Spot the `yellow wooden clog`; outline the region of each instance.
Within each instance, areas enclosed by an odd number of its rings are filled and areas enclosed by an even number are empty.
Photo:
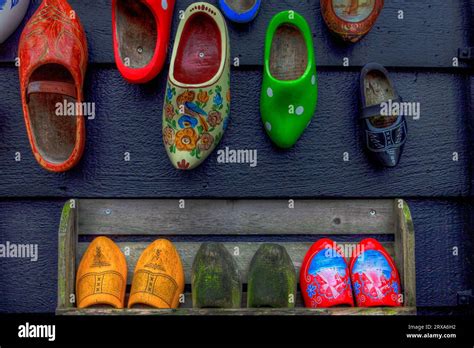
[[[155,241],[145,249],[137,262],[133,279],[131,292],[128,307],[130,308],[135,305],[144,305],[159,308],[178,308],[180,295],[183,294],[185,282],[184,272],[180,257],[173,244],[167,240],[161,239]]]
[[[104,237],[96,237],[88,247],[82,258],[77,272],[76,285],[77,307],[82,308],[98,305],[109,305],[118,308],[123,308],[124,304],[127,274],[127,267],[125,257],[117,245],[111,239]]]

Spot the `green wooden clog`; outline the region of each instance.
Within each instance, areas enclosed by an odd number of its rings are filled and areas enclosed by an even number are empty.
[[[309,25],[303,17],[294,11],[283,11],[275,16],[270,23],[266,33],[265,48],[264,74],[260,104],[262,120],[267,133],[273,142],[281,148],[290,148],[295,144],[309,124],[315,112],[317,101],[317,77],[312,36]]]
[[[297,283],[297,278],[294,266],[290,257],[284,247],[276,244],[263,244],[257,251],[252,260],[250,265],[248,277],[248,283],[247,304],[249,308],[255,307],[284,308],[292,308],[295,306]]]
[[[197,253],[194,260],[192,268],[192,296],[194,308],[240,308],[242,295],[242,286],[237,265],[229,251],[220,243],[203,243]]]

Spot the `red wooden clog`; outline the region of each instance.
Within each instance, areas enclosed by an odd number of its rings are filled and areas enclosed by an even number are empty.
[[[384,0],[321,0],[321,11],[324,19],[329,29],[335,34],[344,40],[354,43],[358,41],[372,29],[384,5]]]
[[[145,83],[151,80],[159,74],[163,67],[167,55],[173,12],[176,0],[112,0],[112,7],[113,38],[114,46],[114,52],[116,64],[123,77],[130,83]]]
[[[374,239],[370,238],[363,240],[356,249],[350,264],[351,278],[357,305],[361,307],[392,306],[401,306],[403,301],[401,295],[400,278],[394,261],[380,243]]]
[[[342,251],[331,239],[322,239],[314,243],[306,254],[300,270],[300,284],[302,293],[306,307],[319,308],[333,307],[339,305],[345,305],[354,306],[350,280],[349,270]]]
[[[83,95],[82,91],[88,56],[87,45],[85,33],[76,13],[72,9],[66,0],[44,0],[27,24],[20,39],[19,48],[20,67],[19,72],[24,117],[29,140],[35,157],[42,167],[53,172],[60,172],[67,171],[78,163],[83,153],[85,142],[85,121],[80,108],[74,108],[80,111],[72,116],[58,114],[58,105],[66,103],[76,105],[83,102]]]

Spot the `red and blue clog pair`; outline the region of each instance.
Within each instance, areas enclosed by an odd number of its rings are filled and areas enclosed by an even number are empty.
[[[306,307],[319,308],[324,308],[342,305],[365,307],[379,307],[386,306],[397,307],[402,305],[400,278],[395,263],[380,243],[374,239],[369,238],[364,240],[358,245],[353,254],[349,266],[346,261],[342,249],[329,239],[322,239],[312,245],[305,257],[300,272],[300,285]]]

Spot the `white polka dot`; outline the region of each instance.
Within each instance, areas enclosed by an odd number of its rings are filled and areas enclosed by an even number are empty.
[[[303,114],[304,112],[304,108],[303,106],[299,106],[296,110],[296,114],[299,116]]]
[[[268,121],[267,123],[266,121],[265,126],[268,131],[271,131],[272,130],[272,126]]]
[[[162,0],[162,8],[165,10],[167,10],[168,6],[168,4],[167,0]]]
[[[267,93],[268,97],[273,97],[273,91],[271,87],[270,86],[267,90]]]
[[[316,77],[317,76],[313,75],[311,81],[312,85],[315,85],[316,83]]]

